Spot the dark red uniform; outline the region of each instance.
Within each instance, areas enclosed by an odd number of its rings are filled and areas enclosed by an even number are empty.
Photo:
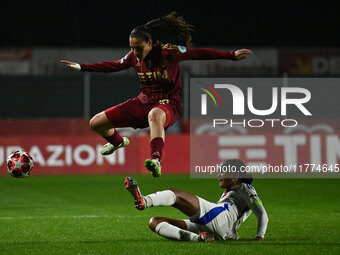
[[[181,72],[179,62],[185,60],[199,60],[226,59],[235,60],[235,56],[234,52],[225,52],[207,48],[190,49],[182,46],[170,45],[163,45],[158,42],[155,44],[150,52],[144,60],[139,60],[132,51],[120,60],[114,61],[80,65],[82,71],[103,72],[115,72],[126,69],[133,66],[139,76],[141,93],[137,97],[130,99],[123,103],[106,110],[105,113],[109,120],[113,123],[115,127],[124,127],[143,128],[148,127],[148,113],[152,108],[157,107],[161,108],[166,114],[166,120],[165,127],[170,126],[175,123],[180,116],[182,109],[181,93],[182,89],[181,80]]]

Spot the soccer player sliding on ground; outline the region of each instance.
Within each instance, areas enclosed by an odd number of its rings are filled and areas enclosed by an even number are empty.
[[[267,214],[253,186],[251,186],[252,178],[249,174],[228,173],[226,174],[220,174],[218,178],[220,187],[226,190],[217,203],[212,203],[199,197],[183,191],[172,189],[158,192],[143,196],[136,182],[130,177],[126,177],[125,182],[126,188],[134,198],[135,206],[138,210],[143,210],[150,207],[161,206],[173,206],[188,216],[190,220],[174,219],[162,217],[154,217],[150,219],[149,226],[151,230],[164,237],[169,239],[187,241],[200,241],[211,242],[216,240],[238,239],[238,235],[237,230],[246,219],[253,212],[257,218],[257,233],[254,240],[263,240],[266,230],[268,222]],[[229,166],[239,170],[245,164],[240,160],[235,159],[225,161],[222,166]]]
[[[174,124],[180,116],[182,110],[181,91],[181,79],[180,62],[186,60],[202,60],[219,59],[240,60],[245,59],[247,54],[251,54],[251,50],[245,49],[227,52],[206,48],[199,48],[195,49],[189,48],[191,44],[191,33],[194,27],[186,22],[174,12],[166,16],[153,20],[143,25],[135,27],[130,34],[129,39],[131,50],[126,56],[119,60],[89,64],[83,64],[62,60],[60,61],[77,70],[93,72],[117,72],[132,67],[136,70],[140,81],[140,87],[141,93],[136,97],[97,114],[90,121],[90,127],[108,141],[101,149],[102,155],[109,155],[118,149],[129,145],[128,137],[121,137],[115,128],[123,127],[144,128],[150,127],[150,159],[145,159],[145,166],[155,178],[161,176],[161,161],[165,138],[165,129]],[[167,39],[166,44],[162,44],[159,40],[164,35]],[[178,46],[169,43],[182,43],[187,46]]]

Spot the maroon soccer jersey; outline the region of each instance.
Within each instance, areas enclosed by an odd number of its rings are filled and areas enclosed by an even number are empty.
[[[80,64],[82,71],[99,72],[115,72],[123,70],[133,66],[137,73],[140,81],[140,86],[141,92],[136,98],[143,104],[155,104],[164,99],[168,99],[171,104],[175,106],[180,112],[182,108],[181,93],[182,89],[181,80],[181,72],[179,62],[186,60],[201,60],[226,59],[235,60],[235,52],[226,52],[208,48],[203,48],[193,49],[182,46],[170,45],[163,45],[157,42],[144,60],[139,60],[131,50],[126,56],[121,59],[116,61],[104,62],[89,64]]]

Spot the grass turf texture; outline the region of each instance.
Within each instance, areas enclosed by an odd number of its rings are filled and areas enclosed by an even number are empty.
[[[131,196],[124,188],[124,175],[98,176],[33,176],[19,180],[8,176],[0,176],[0,254],[152,254],[320,254],[340,254],[340,210],[339,202],[340,192],[340,179],[294,179],[258,179],[253,183],[266,208],[270,220],[265,241],[259,242],[252,241],[256,232],[256,219],[253,214],[239,229],[240,240],[211,243],[194,243],[170,241],[159,236],[148,229],[148,220],[153,216],[164,216],[178,218],[186,218],[182,213],[171,207],[160,207],[139,211],[134,208]],[[222,192],[215,179],[191,179],[186,175],[163,175],[159,180],[147,175],[135,176],[144,194],[171,188],[182,189],[212,201],[217,201]]]

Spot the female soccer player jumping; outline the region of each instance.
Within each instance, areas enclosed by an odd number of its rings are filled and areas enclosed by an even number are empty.
[[[245,166],[241,160],[234,159],[225,161],[222,166],[231,167],[238,170],[237,174],[232,173],[220,174],[218,178],[220,187],[226,190],[217,203],[212,203],[199,197],[183,191],[172,189],[158,192],[143,196],[136,182],[130,177],[126,177],[125,182],[126,188],[134,198],[135,206],[138,210],[143,210],[150,207],[159,206],[173,206],[188,216],[190,220],[173,219],[162,217],[155,217],[150,219],[149,226],[151,230],[164,237],[169,239],[187,241],[204,241],[209,242],[216,240],[238,239],[237,229],[253,211],[258,220],[257,233],[254,240],[263,240],[266,230],[268,222],[267,214],[253,186],[251,186],[252,179],[250,175],[241,174],[240,169]]]
[[[64,60],[60,61],[77,70],[93,72],[117,72],[133,66],[139,76],[141,93],[136,97],[97,114],[90,121],[90,127],[109,142],[102,147],[101,154],[107,155],[122,147],[129,146],[129,138],[120,136],[115,128],[124,127],[143,128],[150,127],[150,159],[145,160],[145,166],[155,178],[161,175],[161,161],[165,138],[165,129],[175,123],[180,116],[182,110],[181,91],[181,74],[179,62],[186,60],[204,60],[219,59],[240,60],[245,59],[246,55],[253,53],[247,49],[227,52],[206,48],[190,49],[191,41],[191,33],[194,27],[186,22],[174,12],[164,17],[150,21],[144,25],[135,27],[130,34],[129,40],[131,51],[122,59],[115,61],[86,64],[80,64]],[[170,38],[168,42],[183,42],[187,47],[168,44],[162,44],[156,39],[163,36]]]

